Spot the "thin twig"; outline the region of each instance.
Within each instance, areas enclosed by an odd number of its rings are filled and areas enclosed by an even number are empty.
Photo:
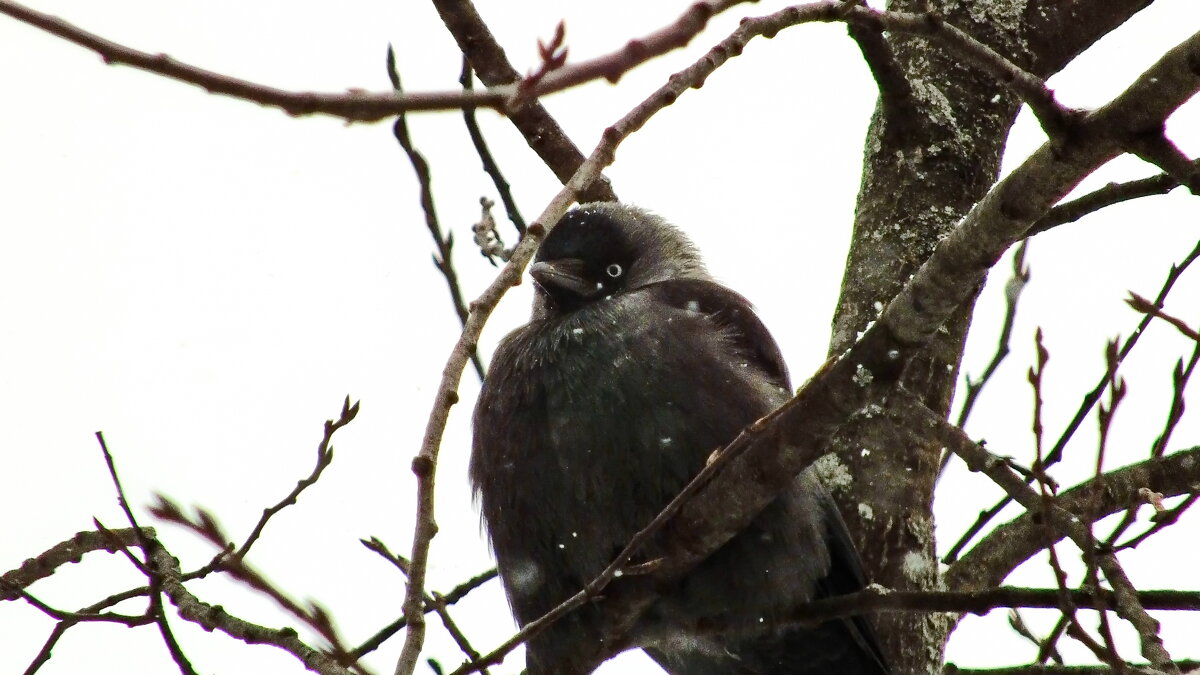
[[[1025,262],[1028,244],[1028,240],[1023,240],[1014,251],[1012,275],[1005,285],[1005,312],[1001,330],[993,356],[978,379],[973,379],[969,376],[964,377],[966,390],[963,403],[955,425],[964,428],[980,393],[994,375],[999,366],[1010,352],[1010,341],[1015,322],[1016,313],[1020,297],[1031,278],[1031,271]],[[943,460],[943,470],[947,459],[953,455],[947,455]]]
[[[1172,399],[1163,431],[1156,439],[1151,451],[1151,457],[1161,457],[1165,455],[1167,446],[1176,427],[1182,418],[1184,410],[1184,392],[1192,375],[1196,370],[1197,363],[1200,362],[1200,341],[1194,347],[1185,367],[1182,357],[1178,360],[1172,374]]]
[[[480,655],[473,647],[449,614],[448,607],[451,603],[443,596],[435,592],[425,594],[423,613],[436,612],[447,631],[469,661],[478,659]],[[402,556],[392,553],[380,539],[373,537],[368,540],[359,540],[363,545],[388,561],[407,576],[411,567],[410,562]],[[480,671],[487,675],[488,670]]]
[[[1200,343],[1200,331],[1190,326],[1183,320],[1164,312],[1159,304],[1152,303],[1140,295],[1131,292],[1130,298],[1125,301],[1136,311],[1165,321],[1173,326],[1186,337]]]
[[[24,672],[24,675],[34,675],[43,665],[49,661],[53,649],[72,624],[65,622],[60,622],[55,625],[50,634],[39,651],[31,661]]]
[[[129,523],[138,536],[138,544],[147,560],[140,560],[126,547],[121,550],[138,570],[147,576],[149,582],[147,592],[150,603],[147,614],[157,626],[170,655],[183,675],[196,675],[196,671],[178,643],[170,627],[164,608],[161,592],[161,579],[149,564],[148,551],[150,547],[149,538],[143,531],[130,507],[117,473],[114,460],[101,431],[95,432],[111,479],[117,494],[118,501]],[[112,534],[94,517],[97,528],[107,535]]]
[[[211,513],[197,508],[195,517],[190,517],[172,501],[158,494],[157,501],[149,510],[157,518],[183,526],[218,548],[225,549],[230,553],[222,559],[221,568],[234,578],[270,598],[280,607],[312,629],[327,641],[338,664],[359,672],[366,672],[344,645],[328,614],[322,607],[309,600],[306,607],[293,600],[242,559],[232,554],[234,549]]]
[[[110,478],[116,491],[118,503],[127,520],[130,524],[133,532],[141,537],[141,528],[129,506],[115,468],[115,463],[101,431],[96,431],[95,435],[100,446]],[[121,551],[138,571],[146,575],[147,571],[143,561],[138,559],[127,547],[121,547]],[[107,529],[94,517],[93,522],[99,531],[107,533]]]
[[[1155,176],[1122,183],[1110,183],[1105,186],[1071,201],[1065,202],[1052,208],[1031,227],[1025,237],[1031,237],[1063,224],[1071,223],[1102,209],[1122,202],[1149,196],[1164,195],[1179,186],[1179,182],[1166,173]]]
[[[117,623],[130,627],[134,627],[154,622],[154,617],[149,614],[131,615],[108,612],[65,611],[53,607],[24,590],[19,588],[15,590],[16,597],[24,600],[31,606],[53,619],[60,622],[68,622],[72,624],[85,622]]]
[[[259,520],[245,541],[232,555],[243,559],[253,544],[258,540],[270,519],[285,508],[296,503],[300,494],[306,489],[316,483],[324,471],[332,462],[334,455],[333,449],[330,445],[334,433],[351,422],[357,416],[361,403],[357,401],[352,404],[348,395],[344,401],[338,420],[325,420],[322,438],[318,445],[316,463],[312,472],[307,477],[300,480],[289,494],[273,506],[264,509]]]
[[[1113,546],[1114,552],[1137,547],[1143,542],[1163,529],[1177,522],[1180,516],[1200,499],[1200,492],[1189,495],[1177,506],[1161,514],[1157,514],[1152,525],[1146,531],[1127,541]]]
[[[1029,588],[1006,586],[972,592],[930,591],[898,591],[872,585],[853,593],[812,601],[798,607],[779,618],[778,627],[811,625],[829,620],[878,612],[945,612],[983,615],[995,609],[1025,608],[1030,609],[1058,609],[1063,598],[1063,591],[1057,588]],[[1200,591],[1155,590],[1137,592],[1138,599],[1145,607],[1165,611],[1200,611]],[[1068,602],[1079,605],[1113,609],[1119,600],[1116,592],[1106,589],[1068,589],[1064,592]],[[715,620],[705,624],[704,632],[717,634],[742,627],[738,624]]]
[[[149,595],[151,605],[150,612],[155,618],[154,622],[157,626],[173,662],[178,666],[181,675],[199,675],[178,642],[168,622],[164,606],[161,590],[161,582],[158,578],[152,577],[151,584],[151,591]]]
[[[445,279],[451,298],[452,305],[461,325],[466,324],[468,312],[452,258],[454,240],[453,233],[444,234],[437,216],[431,185],[432,178],[427,160],[414,146],[409,133],[406,113],[400,112],[393,125],[393,135],[407,156],[417,177],[419,186],[419,199],[427,228],[438,250],[432,257],[433,264]],[[402,86],[393,48],[389,43],[386,56],[386,67],[392,86],[397,93],[402,93]],[[473,350],[471,360],[480,381],[485,378],[485,368],[477,352]]]
[[[518,233],[518,238],[524,236],[526,225],[511,193],[511,189],[489,148],[479,126],[475,108],[467,106],[462,109],[465,127],[484,169],[495,187],[509,219]],[[474,76],[469,62],[464,55],[462,69],[459,81],[465,91],[473,90]]]
[[[1063,664],[1064,660],[1057,648],[1058,641],[1065,632],[1066,628],[1070,623],[1070,618],[1064,615],[1060,615],[1051,631],[1039,645],[1039,650],[1037,659],[1038,663],[1045,663],[1050,660],[1054,660],[1057,664]]]
[[[407,619],[403,615],[390,624],[377,632],[359,646],[352,650],[351,654],[360,659],[366,654],[375,650],[392,636],[404,628],[407,624]],[[459,584],[447,593],[440,595],[448,606],[457,602],[474,590],[498,576],[497,570],[492,568]],[[433,609],[427,606],[422,610],[427,613]],[[368,545],[365,540],[363,545]]]
[[[1044,527],[1039,530],[1048,555],[1048,562],[1055,579],[1060,611],[1064,620],[1065,632],[1089,649],[1100,661],[1114,666],[1115,659],[1086,630],[1078,619],[1076,604],[1071,596],[1066,573],[1063,569],[1056,548],[1056,538],[1050,526],[1054,503],[1048,482],[1042,478],[1046,475],[1044,468],[1044,430],[1042,419],[1044,406],[1043,381],[1049,353],[1044,345],[1041,327],[1035,331],[1035,363],[1028,371],[1027,377],[1033,392],[1032,430],[1034,437],[1035,460],[1034,465],[1038,499],[1038,512]],[[1030,476],[1024,476],[1026,482],[1030,480]]]

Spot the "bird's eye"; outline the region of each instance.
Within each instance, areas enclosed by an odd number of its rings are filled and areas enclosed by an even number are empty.
[[[623,272],[623,268],[618,264],[613,263],[607,266],[605,271],[608,276],[615,279],[621,276]]]

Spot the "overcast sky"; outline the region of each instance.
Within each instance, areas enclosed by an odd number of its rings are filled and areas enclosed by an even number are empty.
[[[411,170],[386,123],[352,125],[322,117],[297,118],[128,68],[105,66],[95,54],[0,16],[0,88],[7,93],[0,129],[0,415],[5,432],[0,499],[0,572],[101,520],[110,528],[124,525],[93,434],[103,429],[139,517],[156,492],[213,511],[234,539],[243,539],[264,507],[284,496],[311,468],[324,419],[336,416],[345,394],[363,402],[360,417],[335,437],[336,461],[317,485],[273,522],[248,560],[296,598],[317,600],[330,610],[348,641],[356,644],[399,615],[404,585],[392,568],[356,541],[377,535],[398,553],[409,551],[414,493],[408,462],[417,448],[443,363],[459,328],[435,269]],[[757,42],[622,145],[608,173],[622,199],[656,210],[691,233],[718,277],[756,303],[800,383],[824,360],[859,185],[863,139],[875,96],[869,75],[843,26],[808,25]],[[300,90],[388,89],[383,55],[391,42],[408,90],[455,88],[461,61],[452,41],[427,2],[44,1],[36,7],[129,46],[277,87]],[[1055,438],[1102,370],[1104,340],[1130,331],[1139,318],[1121,302],[1130,289],[1150,297],[1200,234],[1200,201],[1179,191],[1119,207],[1036,238],[1028,253],[1034,276],[1018,318],[1013,352],[968,429],[998,453],[1030,461],[1028,368],[1034,327],[1042,326],[1052,355],[1047,376],[1047,430]],[[571,59],[599,55],[675,19],[687,2],[480,2],[476,3],[520,72],[536,66],[536,44],[565,19]],[[1051,81],[1064,103],[1087,108],[1107,101],[1167,49],[1200,27],[1200,6],[1193,0],[1159,0]],[[476,297],[496,272],[469,245],[480,196],[496,198],[455,112],[412,117],[412,137],[431,162],[439,215],[459,241],[455,259],[468,298]],[[478,385],[469,370],[443,446],[430,588],[442,591],[491,566],[465,482],[469,414]],[[586,154],[605,127],[737,26],[738,10],[719,18],[689,47],[628,74],[615,86],[597,82],[548,99],[546,105]],[[1109,467],[1144,458],[1166,415],[1171,366],[1191,348],[1173,329],[1154,324],[1127,365],[1130,394],[1118,415]],[[173,667],[155,629],[90,624],[70,630],[41,673],[171,672]],[[1123,557],[1135,583],[1144,588],[1196,587],[1198,520],[1193,513],[1166,536]],[[96,552],[29,590],[54,606],[72,610],[140,582],[123,558]],[[268,647],[251,647],[176,619],[182,645],[201,673],[303,672],[294,658]],[[535,218],[559,186],[503,118],[485,111],[479,117],[527,219]],[[949,656],[962,665],[1019,664],[1034,654],[995,614],[966,620],[950,642]],[[26,604],[0,603],[0,673],[22,672],[54,624]],[[954,469],[937,499],[943,547],[1001,493],[985,479]],[[454,615],[481,651],[496,645],[514,630],[495,581],[460,604]],[[272,627],[286,623],[272,604],[218,578],[193,584],[202,599]],[[1003,262],[980,302],[965,369],[977,374],[990,356],[999,324]],[[528,285],[510,292],[484,333],[483,354],[528,314]],[[1166,614],[1163,635],[1174,656],[1200,658],[1200,622]],[[159,535],[188,570],[206,562],[214,551],[177,527],[158,523]],[[1170,120],[1170,135],[1191,157],[1200,153],[1200,106],[1193,101]],[[1200,323],[1200,269],[1181,280],[1166,309]],[[1087,425],[1057,477],[1069,485],[1094,463],[1093,427]],[[1095,174],[1081,189],[1156,173],[1138,160],[1123,159]],[[1013,167],[1044,138],[1023,114],[1005,162]],[[459,655],[435,621],[426,654],[456,665]],[[640,654],[628,654],[600,672],[656,672]],[[367,662],[379,672],[390,672],[401,643],[395,638]],[[1051,584],[1041,558],[1009,583]],[[1176,432],[1174,449],[1200,443],[1200,426],[1192,418]],[[739,11],[765,14],[783,3],[764,2]],[[1044,631],[1054,613],[1029,613]],[[498,672],[515,672],[522,661],[511,657]],[[1122,628],[1124,655],[1138,651]],[[1085,658],[1075,644],[1063,643],[1069,657]]]

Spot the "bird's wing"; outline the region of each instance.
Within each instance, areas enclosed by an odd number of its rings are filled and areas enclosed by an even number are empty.
[[[754,362],[775,385],[790,391],[788,371],[779,347],[746,298],[715,282],[704,280],[680,279],[656,283],[643,289],[653,294],[660,301],[677,308],[709,315],[721,326],[729,329],[739,351]],[[865,587],[866,581],[861,561],[846,526],[834,502],[826,493],[825,515],[830,561],[830,573],[818,581],[814,594],[815,599],[853,593]],[[891,673],[871,624],[862,615],[840,619],[841,628],[858,647],[866,661],[856,673]],[[703,668],[695,669],[694,665],[680,672],[704,673]]]
[[[861,560],[851,539],[848,529],[831,497],[826,493],[827,506],[825,510],[828,535],[827,541],[830,558],[830,573],[818,582],[813,599],[849,594],[863,589],[867,584]],[[876,661],[882,673],[891,672],[873,628],[862,614],[842,619],[843,625],[855,642]]]
[[[697,279],[676,279],[655,283],[642,289],[659,301],[676,308],[710,315],[720,326],[730,329],[739,351],[752,360],[771,379],[771,383],[790,392],[790,383],[787,368],[780,349],[768,330],[758,317],[752,304],[741,295],[713,281]]]

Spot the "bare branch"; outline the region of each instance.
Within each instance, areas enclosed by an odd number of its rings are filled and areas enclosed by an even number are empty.
[[[56,621],[73,623],[90,622],[103,622],[118,623],[130,627],[151,623],[156,619],[149,614],[137,615],[129,615],[106,612],[92,612],[82,611],[74,612],[62,610],[52,607],[26,591],[17,587],[14,592],[20,599],[24,599],[28,604]]]
[[[1194,346],[1192,354],[1185,364],[1182,358],[1177,362],[1172,374],[1172,400],[1163,430],[1156,439],[1151,452],[1152,457],[1162,457],[1166,452],[1167,446],[1176,427],[1182,418],[1184,410],[1184,392],[1192,375],[1196,370],[1197,363],[1200,362],[1200,341]]]
[[[1004,317],[995,353],[979,378],[973,381],[969,376],[965,378],[966,392],[956,425],[961,428],[965,426],[975,403],[981,391],[991,379],[1000,365],[1010,352],[1010,342],[1019,300],[1031,277],[1030,268],[1025,264],[1028,241],[1021,241],[1014,254],[1012,275],[1005,286],[1005,297],[1006,305]]]
[[[451,591],[439,595],[445,604],[452,605],[488,581],[498,577],[497,569],[493,568],[456,585]],[[360,646],[351,651],[352,656],[360,659],[366,654],[377,649],[380,645],[407,625],[407,619],[402,615],[398,619],[379,631]],[[431,607],[427,606],[422,610],[426,613],[433,611]],[[362,541],[369,548],[373,548],[367,541]]]
[[[289,652],[302,662],[308,669],[323,675],[351,675],[352,671],[338,664],[330,655],[314,649],[303,642],[292,628],[272,629],[251,623],[230,614],[220,606],[213,606],[201,601],[184,587],[177,560],[153,540],[153,547],[147,554],[155,574],[163,580],[163,591],[171,600],[182,618],[197,624],[208,631],[217,630],[248,644],[270,644]]]
[[[327,641],[333,652],[332,656],[339,664],[360,672],[365,672],[348,650],[333,625],[328,613],[321,607],[310,600],[305,607],[290,598],[263,575],[233,553],[232,547],[213,515],[202,509],[196,509],[195,517],[189,517],[175,503],[158,494],[157,501],[149,510],[157,518],[183,526],[215,546],[229,552],[220,560],[220,568],[251,588],[270,598],[280,607],[307,625]],[[151,579],[162,579],[160,574],[152,570]],[[164,584],[164,592],[168,592]]]
[[[356,401],[352,405],[348,395],[344,401],[343,407],[337,420],[327,420],[324,425],[323,437],[318,445],[316,463],[313,470],[308,477],[300,480],[289,494],[273,506],[264,509],[259,520],[245,541],[232,555],[243,559],[251,547],[261,535],[269,520],[276,514],[288,506],[295,504],[300,494],[306,489],[317,482],[325,469],[333,462],[333,449],[330,445],[334,433],[351,422],[356,417],[361,403]]]
[[[1054,527],[1056,531],[1065,533],[1088,555],[1094,555],[1100,568],[1116,593],[1116,612],[1137,630],[1142,642],[1142,653],[1157,667],[1168,673],[1178,673],[1158,634],[1158,623],[1137,600],[1137,592],[1112,552],[1096,550],[1090,530],[1090,524],[1084,524],[1079,516],[1062,508],[1057,499],[1048,504],[1014,472],[1001,461],[971,440],[961,431],[907,396],[896,395],[889,398],[889,406],[902,413],[902,417],[913,424],[925,426],[965,461],[971,470],[984,473],[1031,513],[1041,510],[1041,527]]]
[[[1118,551],[1136,547],[1150,537],[1156,534],[1163,529],[1177,522],[1180,516],[1200,499],[1200,491],[1190,494],[1174,508],[1163,511],[1157,511],[1152,519],[1152,525],[1143,533],[1125,542],[1118,544],[1114,544],[1114,550]],[[1141,495],[1148,488],[1143,488],[1138,490]],[[1161,501],[1162,493],[1154,493]]]
[[[1009,624],[1018,634],[1033,643],[1038,649],[1038,662],[1043,663],[1050,659],[1060,664],[1064,662],[1062,657],[1057,648],[1057,640],[1065,629],[1069,619],[1061,615],[1050,633],[1045,639],[1037,637],[1026,624],[1020,612],[1014,608],[1009,613]]]
[[[461,325],[465,324],[468,313],[452,258],[454,241],[452,233],[445,235],[440,225],[433,198],[431,173],[427,160],[414,146],[409,133],[406,113],[400,113],[393,124],[393,135],[410,161],[418,181],[420,203],[426,226],[438,250],[432,257],[434,265],[444,278],[450,294],[452,306]],[[396,64],[394,51],[389,44],[386,57],[386,67],[393,89],[399,94],[403,93],[400,75]],[[485,367],[476,350],[470,358],[481,383],[485,376]]]
[[[1124,183],[1111,183],[1106,186],[1074,200],[1057,205],[1049,211],[1032,226],[1026,236],[1031,237],[1063,224],[1074,222],[1089,214],[1118,203],[1147,196],[1166,194],[1179,185],[1178,181],[1167,173]]]
[[[448,606],[453,603],[435,592],[425,594],[422,614],[432,611],[437,613],[447,631],[469,661],[477,660],[480,655],[473,647],[449,614]],[[393,554],[380,539],[374,537],[368,540],[359,540],[363,545],[388,561],[407,576],[411,566],[408,560],[398,555]],[[481,669],[484,675],[488,674],[487,669]],[[356,649],[353,653],[361,659]]]
[[[494,87],[516,83],[522,77],[515,69],[470,0],[433,0],[433,4],[447,29],[455,39],[462,53],[485,85]],[[564,185],[583,163],[584,156],[556,121],[539,102],[533,102],[518,110],[510,111],[508,117],[530,147]],[[613,201],[617,199],[607,178],[601,175],[581,195],[581,201]]]
[[[204,88],[211,93],[226,95],[282,109],[291,116],[326,114],[352,121],[376,121],[404,112],[462,109],[466,106],[493,108],[507,112],[517,96],[542,96],[600,78],[616,81],[624,72],[660,55],[686,45],[702,29],[711,15],[746,0],[710,0],[696,3],[676,22],[639,40],[633,40],[616,52],[555,70],[540,78],[535,87],[523,91],[519,82],[479,92],[461,90],[404,94],[351,91],[344,94],[287,91],[213,72],[178,61],[166,55],[139,51],[86,31],[56,17],[33,10],[10,0],[0,0],[0,12],[13,18],[98,53],[108,65],[126,65]]]
[[[479,127],[474,108],[468,106],[463,108],[464,123],[473,146],[480,158],[484,170],[492,180],[509,219],[517,231],[519,237],[524,235],[526,224],[512,196],[510,187],[492,154]],[[464,55],[460,83],[464,90],[473,90],[474,76],[469,62]]]
[[[138,544],[146,557],[146,563],[136,558],[128,548],[122,550],[134,566],[148,577],[149,582],[147,592],[150,602],[147,614],[158,627],[161,635],[171,657],[183,675],[196,675],[195,669],[183,652],[170,627],[164,609],[161,592],[162,579],[149,564],[149,551],[152,547],[151,539],[144,535],[129,505],[117,473],[114,460],[108,448],[102,432],[95,434],[100,445],[110,477],[117,493],[119,503],[133,529],[139,536]],[[97,519],[93,519],[98,529],[108,535],[108,530],[104,528]]]

